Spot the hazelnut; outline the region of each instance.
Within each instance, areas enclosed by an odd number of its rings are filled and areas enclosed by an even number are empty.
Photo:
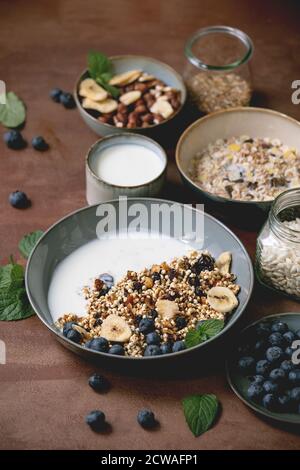
[[[128,119],[127,120],[127,115],[123,113],[119,112],[116,116],[117,120],[122,123],[125,124],[126,124]]]
[[[147,109],[145,105],[140,105],[136,107],[135,106],[135,110],[134,112],[138,114],[142,114],[147,113]]]
[[[148,90],[148,88],[147,84],[143,83],[137,83],[134,85],[134,89],[142,92],[143,93]]]
[[[149,113],[146,114],[142,116],[141,117],[142,122],[144,123],[151,124],[153,121],[153,115]]]
[[[123,114],[127,113],[127,106],[125,104],[121,103],[120,104],[119,102],[118,107],[117,109],[118,113],[122,113]]]

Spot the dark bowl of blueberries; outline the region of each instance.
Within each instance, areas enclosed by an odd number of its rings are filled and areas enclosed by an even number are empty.
[[[250,325],[240,334],[238,342],[233,348],[227,364],[227,378],[232,389],[242,401],[254,410],[268,418],[285,423],[300,424],[300,313],[285,313],[268,316]]]

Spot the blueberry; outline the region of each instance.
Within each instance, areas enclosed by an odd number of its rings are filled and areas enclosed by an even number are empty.
[[[155,331],[150,333],[146,335],[146,341],[148,345],[159,345],[161,340],[160,335]]]
[[[298,369],[294,369],[296,370],[291,370],[288,375],[289,382],[293,384],[299,384],[300,386],[300,370]]]
[[[280,367],[287,373],[294,369],[294,363],[293,365],[292,361],[288,360],[284,360],[281,364]]]
[[[298,402],[300,402],[300,387],[296,387],[292,389],[291,388],[290,395],[291,400]]]
[[[288,331],[288,325],[285,323],[281,321],[277,321],[273,323],[271,327],[272,332],[286,333],[284,332]]]
[[[149,318],[144,318],[140,321],[139,326],[139,331],[144,334],[147,334],[151,332],[155,329],[155,325],[153,319]]]
[[[156,422],[155,417],[153,412],[149,410],[143,409],[138,412],[137,419],[138,423],[144,428],[148,429],[153,428],[156,424]]]
[[[158,312],[154,309],[152,309],[149,313],[150,317],[154,319],[158,317]]]
[[[296,332],[296,335],[299,339],[300,337],[300,330],[299,330]]]
[[[66,336],[66,338],[78,344],[80,343],[82,339],[82,335],[78,331],[71,328],[71,329],[68,330],[65,336]]]
[[[101,352],[108,352],[109,346],[109,344],[106,338],[100,337],[96,337],[98,338],[94,338],[86,343],[85,346],[90,349]]]
[[[241,371],[245,373],[251,373],[254,368],[255,363],[255,359],[253,357],[249,356],[245,356],[245,357],[240,358],[238,362],[238,366]]]
[[[285,412],[286,412],[290,411],[291,407],[291,398],[288,394],[278,395],[278,402],[280,411]]]
[[[267,344],[265,340],[263,339],[259,339],[261,340],[256,341],[253,348],[253,352],[257,355],[264,352],[266,350],[267,346]]]
[[[149,345],[145,348],[144,355],[146,357],[153,356],[157,356],[162,354],[160,347],[157,345]]]
[[[60,95],[59,100],[60,98],[60,102],[66,109],[70,109],[75,108],[76,104],[74,98],[72,94],[67,92],[62,92]]]
[[[125,355],[124,347],[118,344],[115,344],[111,346],[108,351],[109,354],[123,356]]]
[[[102,392],[107,390],[109,386],[108,380],[104,377],[96,373],[90,377],[88,382],[91,387],[92,388],[96,391],[98,392]]]
[[[143,315],[137,315],[135,318],[135,322],[138,326],[143,317],[141,316]]]
[[[161,280],[161,276],[160,273],[156,272],[154,272],[152,276],[153,281],[159,281]]]
[[[30,201],[25,193],[21,191],[17,190],[9,195],[9,201],[12,206],[19,209],[24,209],[30,206]]]
[[[105,426],[105,415],[102,411],[98,410],[93,410],[95,411],[92,411],[87,415],[85,419],[86,423],[90,426],[92,430],[98,432],[103,430]]]
[[[52,100],[58,103],[59,101],[60,103],[60,97],[62,93],[62,90],[58,88],[55,88],[51,90],[49,95]]]
[[[267,409],[273,411],[277,408],[278,404],[278,402],[275,395],[271,393],[269,393],[264,396],[262,400],[262,405]]]
[[[32,139],[32,146],[35,150],[42,151],[48,150],[49,146],[48,144],[42,136],[37,136]]]
[[[279,388],[278,384],[270,380],[268,380],[263,383],[263,388],[266,393],[275,393],[277,392]]]
[[[167,354],[172,353],[172,343],[170,342],[167,342],[163,343],[160,347],[162,355],[163,354]]]
[[[269,337],[269,343],[273,346],[284,346],[285,342],[285,341],[281,333],[279,332],[273,332]]]
[[[107,273],[103,273],[99,275],[99,279],[105,284],[108,289],[110,289],[112,288],[114,284],[114,280],[113,276]]]
[[[16,150],[20,150],[26,147],[28,143],[24,140],[22,135],[20,131],[16,130],[11,130],[7,132],[6,132],[3,137],[6,144],[10,149]]]
[[[66,322],[63,326],[63,335],[66,336],[69,330],[73,329],[72,327],[73,325],[77,325],[77,323],[73,321],[69,321],[71,322]]]
[[[256,400],[256,401],[260,399],[263,393],[263,389],[261,385],[256,383],[252,383],[249,387],[247,391],[247,393],[248,397],[252,400]]]
[[[276,362],[283,358],[283,352],[281,348],[277,346],[273,346],[273,347],[268,348],[266,352],[266,357],[269,362],[272,363]]]
[[[288,331],[284,333],[283,336],[285,340],[288,344],[291,344],[296,338],[296,337],[295,333],[291,331]]]
[[[283,382],[286,377],[285,371],[283,369],[279,368],[272,369],[269,375],[270,379],[276,382]]]
[[[257,362],[256,367],[256,373],[260,375],[266,375],[269,371],[270,365],[268,361],[266,360],[261,360]]]
[[[261,337],[267,337],[270,333],[271,332],[271,328],[269,324],[264,322],[260,322],[262,323],[258,323],[255,329],[257,335]]]
[[[183,317],[177,317],[175,320],[175,324],[177,329],[180,330],[186,327],[187,323],[187,320]]]
[[[288,346],[285,350],[285,353],[287,357],[291,357],[294,351],[291,347],[292,346]]]
[[[262,375],[254,375],[254,376],[250,378],[251,383],[254,383],[262,385],[264,383],[265,379]]]
[[[186,345],[185,345],[184,341],[177,341],[173,343],[172,351],[173,353],[181,351],[186,349]]]

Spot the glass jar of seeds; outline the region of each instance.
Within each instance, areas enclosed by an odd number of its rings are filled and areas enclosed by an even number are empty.
[[[271,208],[268,219],[262,229],[257,239],[256,258],[256,273],[260,282],[300,301],[300,188],[288,190],[280,194],[274,201]]]
[[[213,26],[198,30],[193,36],[189,38],[185,46],[186,63],[183,75],[191,98],[201,112],[206,114],[216,111],[233,107],[249,105],[252,93],[252,85],[250,69],[250,61],[253,51],[253,43],[246,33],[234,28],[225,26]]]

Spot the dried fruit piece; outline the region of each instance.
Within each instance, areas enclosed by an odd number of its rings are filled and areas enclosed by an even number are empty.
[[[138,81],[141,82],[145,82],[155,80],[155,76],[148,74],[143,74],[139,77]]]
[[[120,97],[120,102],[127,106],[128,106],[136,101],[141,98],[141,91],[137,90],[132,90],[134,91],[130,91],[124,94]]]
[[[166,119],[172,115],[174,111],[170,103],[164,99],[160,99],[160,97],[153,105],[150,109],[150,111],[154,114],[158,114],[161,116],[165,119]]]
[[[83,102],[82,103],[83,108],[88,109],[93,109],[100,112],[100,113],[104,113],[104,114],[112,112],[116,110],[118,105],[116,100],[111,99],[107,99],[103,101],[99,102],[94,101],[88,98],[84,98]]]
[[[101,336],[105,338],[109,341],[120,342],[127,342],[130,338],[131,334],[131,330],[129,326],[125,320],[119,316],[115,314],[110,314],[103,322],[101,328]]]
[[[232,254],[229,252],[227,251],[220,254],[215,263],[216,266],[222,274],[226,274],[230,272],[230,268],[232,259]]]
[[[153,287],[153,281],[150,277],[146,277],[144,283],[147,289],[149,289]]]
[[[89,335],[87,331],[82,327],[78,325],[74,324],[72,325],[72,329],[77,331],[79,333],[86,338],[89,338]]]
[[[109,84],[113,86],[124,86],[129,84],[133,82],[138,79],[141,74],[141,70],[132,70],[130,71],[116,75],[109,81]]]
[[[80,83],[79,94],[80,96],[88,98],[94,101],[102,101],[106,99],[108,95],[107,91],[103,89],[100,85],[98,85],[96,81],[91,78],[87,78]]]
[[[155,307],[160,317],[164,319],[170,319],[174,318],[178,313],[179,315],[179,309],[177,303],[174,301],[167,300],[163,299],[161,299],[156,302],[156,307]]]
[[[229,312],[236,308],[238,304],[238,300],[232,291],[226,287],[216,286],[212,288],[207,292],[207,299],[209,304],[212,308],[218,312],[225,313]]]

